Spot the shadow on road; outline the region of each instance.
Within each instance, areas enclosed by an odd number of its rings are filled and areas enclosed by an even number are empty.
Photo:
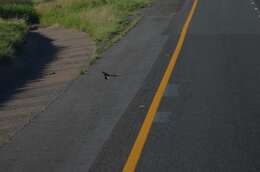
[[[52,40],[36,32],[30,32],[27,37],[25,42],[21,49],[22,49],[20,54],[17,60],[14,64],[0,64],[0,110],[3,106],[3,104],[12,98],[12,96],[22,91],[27,88],[24,88],[26,84],[34,80],[40,79],[46,66],[47,65],[54,60],[57,53],[62,47],[57,47],[52,44]]]

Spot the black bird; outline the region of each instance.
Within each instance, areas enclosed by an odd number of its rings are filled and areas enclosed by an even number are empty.
[[[110,79],[110,77],[118,77],[120,75],[105,73],[107,72],[102,72],[106,80]]]

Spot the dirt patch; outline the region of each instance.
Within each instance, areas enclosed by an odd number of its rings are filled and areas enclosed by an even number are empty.
[[[81,69],[89,64],[91,58],[95,51],[95,44],[86,33],[60,28],[50,27],[48,28],[43,28],[30,32],[25,42],[21,56],[15,64],[4,65],[0,66],[0,138],[0,144],[6,142],[20,129],[26,124],[38,113],[44,110],[48,104],[54,100],[68,85],[73,80],[79,75]]]

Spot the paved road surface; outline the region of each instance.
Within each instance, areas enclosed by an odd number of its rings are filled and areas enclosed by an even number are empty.
[[[255,2],[247,0],[223,0],[213,1],[199,0],[199,4],[192,21],[184,46],[157,113],[146,144],[136,169],[141,172],[156,172],[160,171],[167,172],[231,172],[260,171],[260,165],[260,119],[259,115],[260,109],[259,87],[260,83],[259,73],[260,69],[259,49],[260,41],[260,19]],[[129,115],[140,115],[133,105],[126,113],[127,115],[114,131],[114,137],[108,141],[91,171],[120,171],[121,157],[126,160],[123,154],[131,149],[124,146],[128,143],[124,139],[128,135],[130,126],[140,126],[137,122],[143,118],[138,116],[131,120]],[[150,73],[150,77],[144,90],[157,80],[156,76],[162,72],[155,67]],[[169,37],[167,44],[174,45],[174,34]],[[191,7],[188,1],[183,8],[188,11]],[[143,103],[142,99],[136,98],[136,102]],[[171,31],[176,31],[173,25]],[[161,64],[160,60],[157,65]]]
[[[260,19],[257,5],[249,0],[199,0],[198,6],[193,17],[185,42],[155,118],[143,151],[135,171],[146,172],[254,172],[260,171],[260,116],[260,93],[258,89],[260,85],[260,60],[258,56],[260,51]],[[145,17],[139,25],[129,33],[125,39],[106,53],[104,58],[95,64],[87,75],[82,77],[74,83],[60,99],[50,106],[48,110],[40,115],[14,139],[12,143],[0,149],[0,171],[11,172],[42,172],[52,171],[71,172],[89,171],[94,172],[118,172],[122,170],[128,157],[155,93],[177,43],[181,29],[192,6],[193,1],[187,0],[176,17],[171,10],[175,3],[169,0],[160,0],[155,6],[144,12]],[[122,76],[107,81],[103,79],[100,73],[103,69]]]

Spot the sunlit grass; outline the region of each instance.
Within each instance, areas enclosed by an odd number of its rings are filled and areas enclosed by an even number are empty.
[[[10,19],[12,21],[0,20],[0,59],[4,59],[13,57],[15,51],[15,47],[22,41],[27,29],[25,22],[18,20],[14,21],[14,19],[21,19],[25,20],[27,24],[38,23],[38,15],[40,15],[40,24],[45,25],[57,25],[69,28],[74,28],[86,32],[99,44],[103,44],[110,41],[115,36],[122,32],[129,24],[129,16],[133,15],[137,10],[149,4],[151,0],[0,0],[0,18]]]
[[[61,25],[61,26],[79,29],[79,30],[88,32],[97,42],[103,42],[108,40],[114,35],[119,32],[123,30],[128,22],[128,16],[134,14],[135,10],[143,7],[148,4],[151,0],[55,0],[43,3],[39,3],[36,8],[39,12],[41,16],[41,23],[48,25]]]

